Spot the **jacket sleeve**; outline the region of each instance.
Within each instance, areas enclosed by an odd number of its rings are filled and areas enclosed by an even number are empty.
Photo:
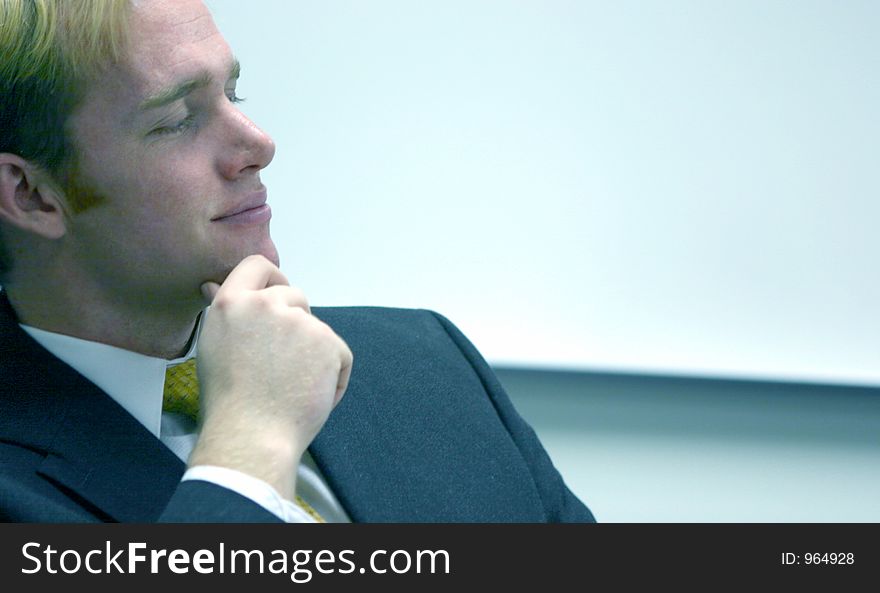
[[[229,489],[201,480],[188,480],[180,483],[158,520],[161,523],[283,523],[281,519],[251,500]]]
[[[433,311],[429,311],[439,322],[453,341],[457,345],[476,373],[502,421],[530,469],[533,479],[543,501],[549,522],[596,522],[593,514],[568,488],[543,447],[534,431],[515,409],[499,380],[488,364],[475,347],[456,326],[443,316]]]

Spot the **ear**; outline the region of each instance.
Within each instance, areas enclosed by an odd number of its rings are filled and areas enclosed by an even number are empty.
[[[0,220],[25,231],[36,234],[48,239],[59,239],[66,234],[66,216],[60,194],[50,177],[43,169],[16,155],[8,153],[0,153]]]

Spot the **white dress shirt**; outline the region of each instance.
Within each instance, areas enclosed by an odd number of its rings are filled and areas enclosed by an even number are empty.
[[[21,324],[22,329],[49,351],[103,390],[182,460],[186,462],[198,438],[197,424],[182,414],[163,412],[162,407],[166,368],[196,357],[198,337],[201,326],[201,316],[189,352],[181,358],[169,360],[147,356],[112,346],[43,330]],[[268,483],[238,471],[217,466],[198,466],[187,469],[182,480],[198,479],[214,483],[234,491],[252,500],[285,521],[291,523],[314,523],[314,519],[295,503],[285,499]],[[296,493],[317,511],[327,522],[351,522],[349,518],[330,488],[307,450],[298,468]]]

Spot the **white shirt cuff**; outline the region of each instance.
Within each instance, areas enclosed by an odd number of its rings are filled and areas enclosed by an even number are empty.
[[[233,491],[251,500],[287,523],[317,523],[314,519],[300,507],[291,501],[284,498],[271,486],[263,481],[239,471],[217,466],[202,465],[189,468],[184,474],[181,481],[194,480],[200,480],[212,483]]]

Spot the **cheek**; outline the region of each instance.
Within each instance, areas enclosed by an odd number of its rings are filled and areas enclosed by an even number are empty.
[[[218,195],[219,188],[213,185],[204,165],[197,154],[164,158],[153,163],[149,170],[141,169],[139,193],[144,196],[153,204],[156,210],[172,215],[199,217],[203,213],[210,213],[212,196]]]
[[[67,194],[73,214],[98,209],[104,218],[110,217],[117,224],[133,229],[146,229],[168,239],[173,239],[175,233],[190,235],[202,232],[200,221],[207,222],[216,210],[221,188],[212,184],[210,164],[205,160],[207,151],[199,142],[150,146],[150,151],[128,146],[117,146],[115,151],[106,150],[84,155],[82,167],[76,167],[70,175]]]

